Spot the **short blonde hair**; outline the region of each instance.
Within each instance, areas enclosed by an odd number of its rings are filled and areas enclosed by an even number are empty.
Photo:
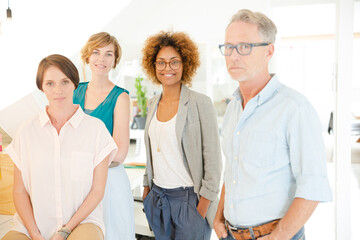
[[[146,74],[153,83],[158,84],[162,84],[157,78],[155,68],[155,61],[159,51],[164,47],[171,46],[178,52],[182,59],[183,69],[182,77],[181,82],[186,85],[191,86],[192,78],[195,74],[197,69],[200,65],[200,60],[198,48],[196,44],[192,41],[188,35],[182,32],[166,32],[162,31],[157,34],[151,36],[146,40],[145,45],[142,51],[143,55],[142,60],[142,66]]]
[[[267,16],[260,12],[253,12],[247,9],[243,9],[238,11],[235,15],[233,15],[231,20],[227,27],[228,28],[233,22],[240,21],[241,21],[258,25],[259,32],[265,42],[274,44],[276,39],[277,29],[275,24]]]
[[[122,52],[122,50],[116,38],[108,33],[106,32],[101,32],[95,34],[90,37],[85,45],[81,50],[81,58],[84,64],[88,64],[89,62],[89,58],[91,55],[94,49],[104,47],[110,45],[108,44],[112,44],[114,45],[115,53],[115,62],[113,68],[115,68],[119,62],[121,58]]]

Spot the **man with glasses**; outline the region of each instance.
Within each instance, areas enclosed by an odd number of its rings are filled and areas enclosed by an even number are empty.
[[[217,212],[214,222],[214,228],[219,238],[228,239],[261,239],[292,240],[305,239],[303,226],[312,214],[319,202],[331,201],[331,194],[326,169],[326,158],[319,119],[314,109],[304,96],[280,83],[277,75],[268,73],[268,64],[274,53],[274,45],[277,29],[273,22],[262,13],[245,10],[240,10],[232,19],[226,30],[225,43],[218,46],[225,57],[228,72],[233,79],[239,82],[239,86],[233,95],[233,99],[229,104],[223,120],[222,131],[222,145],[224,154],[226,158],[225,179]]]

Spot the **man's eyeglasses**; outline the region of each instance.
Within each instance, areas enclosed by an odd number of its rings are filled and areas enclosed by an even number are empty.
[[[178,60],[174,60],[169,62],[163,61],[157,61],[154,63],[157,70],[161,71],[165,69],[168,63],[170,67],[173,70],[178,70],[180,67],[182,62]]]
[[[221,52],[224,56],[230,56],[232,53],[234,48],[235,48],[238,54],[241,55],[248,55],[250,54],[253,47],[266,46],[270,44],[271,43],[267,43],[263,42],[264,43],[241,43],[236,45],[226,44],[221,44],[220,43],[219,48]]]

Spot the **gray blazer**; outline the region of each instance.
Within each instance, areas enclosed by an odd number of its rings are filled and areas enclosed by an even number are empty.
[[[218,127],[215,109],[210,98],[203,94],[191,90],[182,84],[176,121],[176,135],[179,145],[180,152],[182,153],[184,164],[194,183],[194,191],[199,197],[202,196],[211,201],[206,217],[209,224],[213,229],[213,222],[217,209],[219,199],[218,195],[220,188],[220,184],[222,168],[221,152],[220,148]],[[156,111],[157,105],[162,95],[158,95],[149,100],[148,106],[148,113],[145,128],[145,136],[144,134],[147,158],[146,171],[144,175],[143,185],[151,188],[153,183],[153,177],[152,158],[150,140],[148,131],[150,123]]]

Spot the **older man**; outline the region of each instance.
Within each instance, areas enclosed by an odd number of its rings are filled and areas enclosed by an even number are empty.
[[[248,10],[240,10],[232,19],[226,30],[225,43],[219,46],[221,52],[225,57],[227,68],[231,78],[239,82],[239,86],[233,94],[233,99],[229,104],[222,125],[223,149],[226,159],[225,182],[222,188],[221,197],[214,223],[215,230],[219,238],[228,239],[261,239],[292,240],[304,239],[304,224],[312,214],[319,202],[331,201],[331,192],[328,181],[326,169],[326,158],[319,119],[314,109],[304,96],[280,83],[277,76],[268,72],[268,64],[274,53],[274,43],[277,30],[275,24],[267,17],[261,13]]]

